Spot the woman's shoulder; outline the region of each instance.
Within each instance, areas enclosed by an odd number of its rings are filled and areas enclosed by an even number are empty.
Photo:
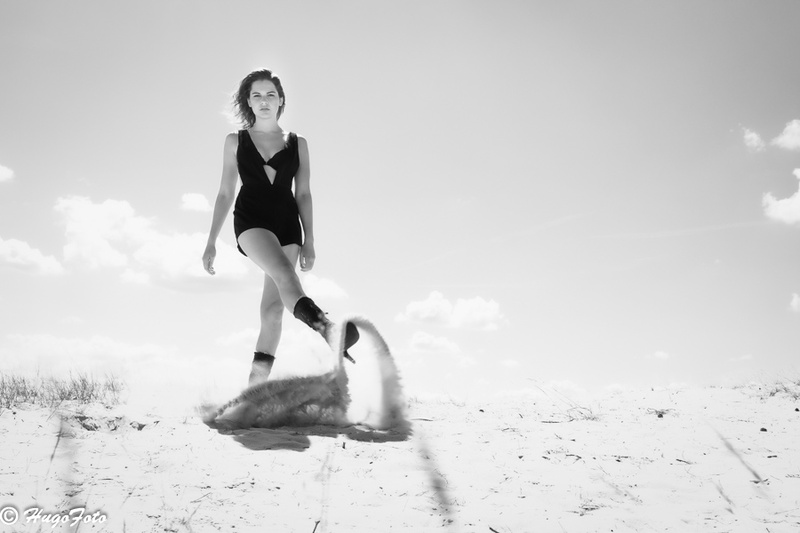
[[[244,130],[239,130],[237,131],[231,132],[226,135],[225,142],[226,146],[229,145],[237,146],[241,135]]]
[[[294,137],[296,144],[300,147],[307,148],[307,142],[306,138],[302,135],[296,132],[291,132],[289,133],[290,137]]]

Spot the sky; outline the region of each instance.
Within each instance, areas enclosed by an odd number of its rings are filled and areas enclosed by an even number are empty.
[[[372,320],[391,347],[409,395],[467,398],[519,394],[551,386],[575,394],[645,387],[704,386],[798,377],[800,331],[800,72],[793,67],[800,44],[800,3],[785,1],[572,2],[498,1],[106,2],[81,0],[74,2],[0,2],[0,373],[66,376],[71,372],[118,376],[138,395],[170,394],[189,403],[245,385],[257,333],[262,273],[236,250],[230,214],[218,242],[217,276],[207,276],[200,264],[220,178],[224,135],[239,128],[231,114],[230,97],[247,72],[268,67],[281,77],[287,95],[282,127],[307,137],[310,151],[317,260],[313,272],[301,276],[306,291],[335,319],[356,313]],[[325,343],[287,313],[274,376],[313,373],[332,361]]]

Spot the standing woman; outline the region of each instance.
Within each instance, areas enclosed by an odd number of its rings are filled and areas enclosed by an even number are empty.
[[[298,258],[303,271],[312,270],[315,259],[308,145],[304,137],[283,130],[278,122],[285,108],[285,95],[280,79],[267,69],[251,72],[243,79],[234,98],[235,111],[245,128],[225,138],[221,184],[216,200],[208,242],[203,257],[203,266],[209,274],[214,274],[215,244],[224,221],[233,204],[238,177],[243,182],[234,207],[234,227],[239,251],[251,259],[265,274],[260,313],[260,333],[256,344],[250,379],[250,385],[266,380],[271,370],[281,335],[283,308],[288,308],[295,316],[323,336],[332,345],[332,325],[323,312],[304,292],[295,270]],[[345,350],[358,340],[358,330],[349,322],[346,327]]]

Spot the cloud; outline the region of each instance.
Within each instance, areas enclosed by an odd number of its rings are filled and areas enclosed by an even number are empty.
[[[793,293],[792,296],[790,304],[789,303],[790,310],[796,313],[800,313],[800,294],[797,293]]]
[[[0,350],[0,366],[24,373],[36,373],[43,370],[45,374],[63,375],[68,376],[70,372],[113,373],[122,373],[128,364],[140,365],[150,360],[174,357],[175,353],[174,349],[152,344],[134,345],[98,335],[87,338],[71,338],[59,337],[49,334],[8,334],[3,339],[4,350]]]
[[[187,193],[182,195],[181,209],[189,211],[206,212],[212,212],[212,206],[203,194],[195,193]]]
[[[664,351],[657,351],[653,353],[648,355],[647,358],[648,359],[667,360],[671,358],[670,354]]]
[[[47,275],[58,275],[63,273],[64,269],[60,262],[54,257],[45,255],[25,242],[15,239],[5,240],[0,236],[0,265],[6,265],[36,274]]]
[[[770,193],[764,194],[762,202],[765,214],[770,219],[788,224],[800,223],[800,189],[790,197],[782,199],[777,199]],[[796,169],[792,172],[800,181],[800,169]]]
[[[311,375],[323,373],[329,371],[335,363],[334,354],[321,336],[287,313],[284,318],[280,341],[276,354],[276,365],[273,370],[273,377],[278,378],[301,375]],[[253,353],[259,333],[258,328],[247,328],[221,335],[215,339],[215,344],[221,348],[226,357],[232,360],[244,361],[248,366],[252,360]]]
[[[128,202],[111,200],[96,204],[86,197],[71,196],[59,198],[56,203],[55,210],[64,216],[66,244],[64,248],[64,255],[67,260],[80,262],[90,268],[127,266],[129,260],[128,255],[115,247],[115,243],[132,240],[143,241],[151,230],[152,221],[135,215],[133,208]]]
[[[0,183],[7,182],[11,181],[14,177],[14,171],[11,169],[0,164]]]
[[[411,353],[416,356],[430,357],[431,356],[443,356],[445,362],[458,368],[468,368],[476,365],[477,361],[474,357],[463,354],[461,348],[453,341],[444,337],[438,337],[425,332],[419,331],[414,333],[410,341]],[[429,360],[424,363],[430,363]]]
[[[139,216],[128,202],[110,199],[97,204],[87,197],[71,196],[57,199],[54,210],[61,215],[65,231],[64,259],[90,269],[117,268],[122,270],[121,276],[124,281],[135,283],[148,283],[153,281],[178,286],[187,282],[200,283],[209,281],[210,277],[202,268],[201,258],[208,236],[203,233],[189,234],[163,231],[158,228],[156,219]],[[242,259],[234,247],[218,240],[215,283],[204,283],[210,287],[218,285],[218,280],[239,281],[249,272],[247,262]]]
[[[146,285],[150,283],[151,279],[147,273],[127,268],[121,273],[121,279],[126,283],[133,284]]]
[[[259,334],[259,330],[255,328],[249,328],[234,332],[218,337],[215,341],[217,345],[225,347],[235,346],[242,344],[246,344],[250,345],[254,344]]]
[[[301,273],[301,282],[305,292],[314,299],[318,300],[345,299],[349,297],[346,291],[333,281],[325,278],[320,277],[310,273]]]
[[[409,303],[403,313],[397,315],[396,320],[401,322],[405,321],[438,324],[454,328],[475,328],[485,330],[497,330],[504,316],[499,312],[499,305],[493,300],[487,301],[480,297],[469,299],[458,299],[454,304],[449,301],[439,291],[433,291],[426,300]]]
[[[787,123],[782,133],[771,141],[771,144],[787,150],[800,150],[800,120],[796,119]]]
[[[453,355],[461,353],[461,349],[456,343],[446,338],[434,336],[425,332],[418,331],[414,333],[410,342],[411,349],[416,353],[433,354],[444,354]]]
[[[752,151],[759,152],[764,151],[766,146],[764,141],[758,133],[754,131],[745,128],[743,129],[744,133],[743,138],[744,142],[748,149]]]

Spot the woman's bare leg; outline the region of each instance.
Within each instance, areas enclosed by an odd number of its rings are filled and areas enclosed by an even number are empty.
[[[284,252],[277,238],[272,232],[262,228],[252,228],[240,234],[237,242],[250,259],[254,261],[265,274],[271,278],[275,285],[280,299],[285,307],[292,311],[298,300],[305,295],[295,270],[295,265]]]
[[[329,334],[333,325],[311,299],[306,297],[292,263],[283,251],[276,236],[268,230],[261,228],[252,228],[240,234],[238,238],[238,244],[244,251],[274,282],[283,305],[290,310],[296,318],[301,320],[322,335],[329,344],[333,341]],[[345,357],[352,360],[346,350],[358,340],[358,330],[351,324],[347,326]],[[297,306],[299,300],[303,306]]]
[[[284,305],[281,299],[279,290],[273,279],[265,273],[261,304],[260,305],[260,333],[255,347],[255,351],[275,356],[281,335]],[[292,266],[296,266],[300,246],[293,244],[282,247],[283,252],[289,260]]]

